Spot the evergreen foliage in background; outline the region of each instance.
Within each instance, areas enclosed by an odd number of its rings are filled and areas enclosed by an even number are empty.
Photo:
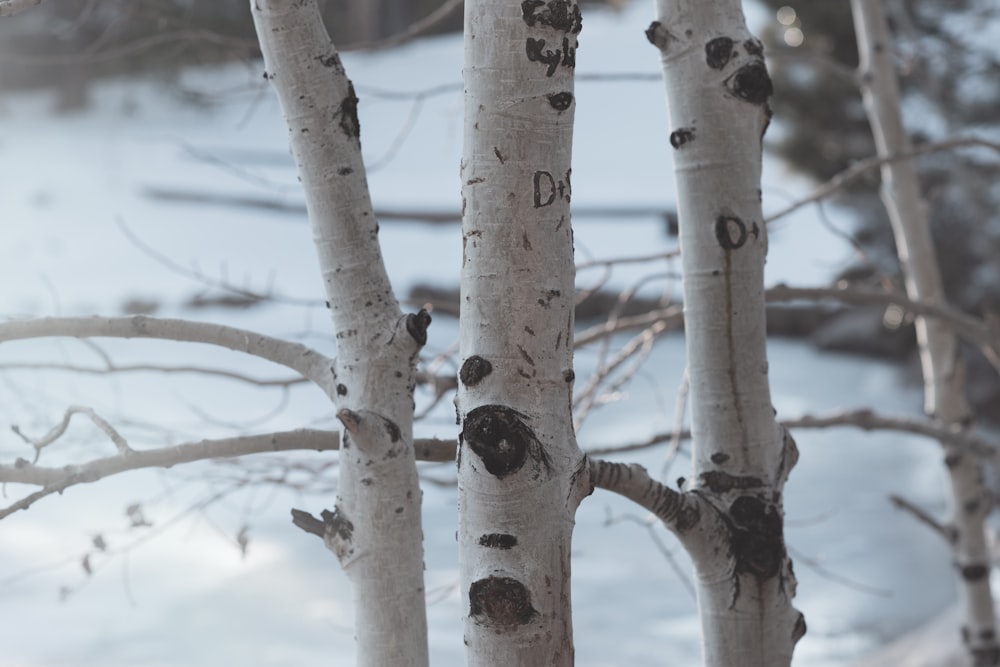
[[[764,33],[775,91],[772,103],[777,127],[768,136],[771,148],[794,166],[818,180],[826,180],[857,161],[876,153],[856,83],[850,79],[859,59],[849,2],[760,1],[774,12],[775,20]],[[915,144],[939,141],[958,136],[978,136],[996,141],[1000,136],[1000,49],[983,27],[996,24],[1000,11],[993,0],[956,0],[946,3],[901,0],[890,3],[895,42],[889,46],[897,56],[904,103],[904,116]],[[977,314],[1000,311],[1000,162],[987,151],[940,152],[919,158],[918,166],[947,297],[952,305]],[[901,283],[891,229],[878,195],[879,175],[874,170],[839,194],[834,203],[855,211],[856,228],[847,230],[858,243],[858,258],[839,277],[858,284]],[[977,353],[970,352],[970,397],[984,417],[1000,400],[1000,386]]]

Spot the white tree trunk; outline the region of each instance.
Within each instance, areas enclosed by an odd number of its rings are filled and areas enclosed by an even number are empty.
[[[658,16],[646,36],[660,50],[666,84],[677,188],[684,284],[685,326],[690,384],[694,477],[684,488],[698,499],[699,514],[687,525],[678,525],[678,535],[692,556],[696,569],[705,663],[712,667],[773,667],[790,664],[794,644],[805,631],[804,620],[791,604],[796,584],[783,539],[782,488],[798,453],[790,436],[776,423],[770,397],[766,354],[763,272],[767,241],[760,200],[762,137],[769,121],[771,84],[764,62],[762,44],[747,31],[739,0],[658,0]]]
[[[984,488],[980,465],[976,457],[944,442],[951,500],[950,544],[965,610],[962,637],[976,666],[1000,665],[1000,644],[997,640],[994,606],[989,581],[991,567],[984,522],[992,503]],[[926,212],[912,160],[886,160],[881,169],[881,196],[891,221],[909,299],[932,304],[943,304],[945,299]],[[860,66],[864,102],[880,158],[909,153],[912,147],[902,121],[898,86],[891,56],[891,38],[882,0],[851,0],[860,54]],[[964,388],[964,371],[957,353],[956,336],[946,321],[920,317],[915,322],[924,380],[926,413],[957,430],[969,427],[971,419]]]
[[[421,499],[412,445],[414,366],[430,320],[425,313],[403,316],[393,295],[377,242],[378,225],[372,210],[362,158],[356,95],[322,23],[315,0],[251,0],[252,11],[265,60],[266,75],[276,89],[288,124],[290,141],[303,187],[338,346],[334,375],[338,416],[345,427],[336,508],[323,514],[325,542],[336,554],[353,586],[358,664],[371,667],[428,664],[420,507]]]
[[[463,192],[463,245],[460,386],[457,401],[462,430],[459,458],[459,531],[461,591],[465,599],[465,637],[468,665],[572,665],[574,657],[570,604],[570,545],[575,511],[584,488],[590,489],[583,456],[576,446],[571,414],[574,269],[569,205],[575,52],[582,20],[575,1],[467,0],[465,11],[465,135],[461,173]]]

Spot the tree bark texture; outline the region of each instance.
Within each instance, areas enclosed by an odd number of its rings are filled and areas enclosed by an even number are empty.
[[[984,523],[992,504],[984,486],[980,461],[952,444],[942,443],[948,472],[951,518],[948,535],[964,608],[963,640],[975,666],[1000,666],[1000,643],[997,639],[994,603],[989,581],[991,561]],[[913,160],[886,160],[881,168],[881,196],[891,222],[909,299],[937,305],[945,303],[938,262]],[[892,41],[882,0],[851,0],[859,49],[863,100],[880,158],[912,152],[912,145],[902,122],[900,93],[891,55]],[[965,373],[957,352],[956,335],[947,321],[918,316],[915,322],[925,390],[925,411],[949,428],[969,429],[971,418],[965,395]]]
[[[806,630],[803,617],[792,605],[796,582],[784,542],[782,489],[798,454],[791,436],[777,424],[770,398],[766,352],[763,271],[767,245],[760,190],[762,137],[771,116],[767,101],[772,91],[760,41],[747,31],[739,0],[658,0],[657,19],[648,27],[647,38],[660,51],[667,94],[678,201],[693,445],[693,478],[682,486],[695,509],[673,527],[694,560],[706,666],[773,667],[790,664],[794,644]]]
[[[575,510],[583,494],[590,491],[584,457],[576,446],[571,417],[574,269],[570,211],[575,52],[581,25],[580,9],[574,0],[468,0],[465,6],[465,131],[461,171],[463,203],[463,247],[460,332],[462,362],[457,403],[462,432],[459,456],[459,502],[460,587],[465,600],[465,639],[468,665],[572,665],[574,659],[570,607],[570,546]]]
[[[427,313],[403,315],[389,285],[378,243],[378,224],[373,213],[360,146],[360,129],[355,91],[323,25],[315,0],[251,0],[252,11],[265,60],[266,74],[277,92],[288,125],[290,142],[306,198],[307,208],[337,341],[337,359],[331,371],[335,385],[337,415],[344,427],[336,508],[323,513],[325,543],[337,556],[353,586],[358,666],[422,665],[428,664],[419,487],[412,444],[413,398],[416,356],[426,339]]]

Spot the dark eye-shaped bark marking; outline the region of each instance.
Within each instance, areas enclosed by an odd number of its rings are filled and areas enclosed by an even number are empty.
[[[725,36],[712,39],[705,45],[706,63],[710,68],[720,70],[729,62],[733,55],[734,40]]]
[[[466,416],[463,426],[462,439],[483,462],[488,472],[500,479],[521,469],[529,458],[533,459],[548,468],[548,460],[534,432],[526,422],[526,416],[511,408],[499,405],[485,405],[473,409]]]
[[[508,534],[492,533],[482,535],[479,540],[480,546],[505,550],[510,549],[517,545],[517,539],[514,535]]]
[[[474,386],[487,376],[492,372],[492,364],[482,356],[474,355],[466,359],[461,368],[459,375],[461,382],[467,386]]]
[[[472,583],[469,590],[469,614],[477,623],[491,627],[497,630],[511,630],[531,622],[538,613],[532,606],[530,593],[522,583],[512,578],[492,576]]]
[[[738,98],[755,105],[764,105],[773,92],[773,85],[763,61],[755,61],[742,66],[730,77],[726,81],[727,88]]]

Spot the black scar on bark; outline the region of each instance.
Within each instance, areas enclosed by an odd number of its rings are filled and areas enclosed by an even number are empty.
[[[479,544],[485,547],[506,550],[510,549],[517,545],[517,539],[514,535],[495,533],[481,535],[479,539]]]
[[[427,330],[432,320],[430,314],[425,309],[421,309],[415,314],[408,314],[406,320],[406,329],[413,339],[421,346],[425,345],[427,340]]]
[[[336,535],[346,542],[352,539],[354,525],[336,509],[332,512],[324,509],[321,513],[322,522],[309,513],[298,509],[291,509],[293,524],[306,531],[324,538],[328,534]]]
[[[763,61],[755,61],[747,64],[737,70],[726,82],[727,87],[737,97],[755,105],[764,105],[773,92],[773,85]]]
[[[969,582],[973,582],[981,580],[988,576],[989,572],[989,568],[982,564],[974,564],[961,567],[961,575],[963,579]]]
[[[703,484],[715,493],[725,493],[734,489],[751,489],[763,486],[761,479],[753,476],[736,476],[720,471],[706,471],[699,475]]]
[[[402,435],[399,426],[394,422],[386,417],[382,417],[383,424],[390,438],[390,442],[394,443],[400,440]]]
[[[711,455],[710,459],[714,464],[720,465],[726,462],[730,459],[730,455],[720,452],[716,452]]]
[[[357,112],[358,101],[352,82],[348,81],[348,93],[342,101],[338,112],[339,120],[338,118],[339,125],[347,137],[360,140],[360,125]]]
[[[782,518],[777,508],[755,497],[749,496],[741,496],[734,501],[730,507],[729,514],[731,521],[731,547],[737,574],[750,574],[762,581],[779,575],[785,553],[782,528]]]
[[[332,67],[339,73],[343,73],[344,69],[338,54],[336,52],[325,56],[318,56],[317,59],[324,67]]]
[[[530,456],[548,467],[548,461],[533,431],[526,423],[526,416],[511,408],[499,405],[485,405],[472,409],[465,417],[462,434],[463,441],[480,457],[489,473],[500,479],[521,469]]]
[[[347,388],[343,383],[338,383],[336,387],[336,392],[338,396],[346,396],[348,392]]]
[[[733,54],[734,41],[728,37],[722,36],[710,40],[705,46],[706,62],[710,68],[720,70],[729,62]]]
[[[553,108],[559,111],[563,111],[569,108],[572,103],[574,98],[572,93],[565,92],[549,95],[546,97]]]
[[[695,138],[695,134],[693,126],[686,128],[680,128],[672,132],[671,133],[669,139],[671,146],[675,149],[677,149]]]
[[[474,386],[487,376],[492,372],[492,364],[487,360],[477,355],[473,355],[466,359],[460,370],[459,377],[462,383],[467,386]]]
[[[582,30],[582,15],[578,4],[569,2],[565,0],[525,0],[521,3],[522,17],[525,23],[531,27],[538,25],[547,26],[560,31],[576,34]]]
[[[528,624],[539,614],[532,606],[530,593],[522,583],[512,578],[491,576],[472,583],[469,590],[470,615],[477,623],[499,630],[513,630],[519,626]]]
[[[743,45],[747,53],[752,56],[762,57],[764,51],[762,42],[755,38],[744,40]]]

